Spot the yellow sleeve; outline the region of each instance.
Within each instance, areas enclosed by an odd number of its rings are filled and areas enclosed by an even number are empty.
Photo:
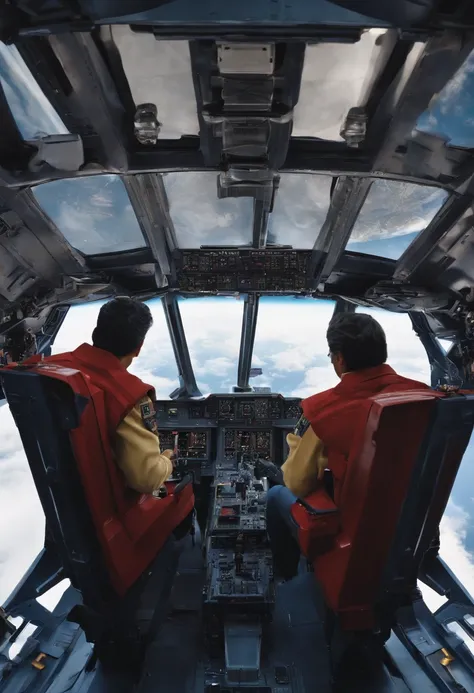
[[[322,479],[327,463],[323,442],[318,438],[310,426],[301,437],[289,432],[287,436],[287,441],[289,448],[289,454],[282,468],[285,485],[298,497],[303,498],[314,490],[318,481]]]
[[[115,450],[116,462],[124,474],[128,485],[135,490],[141,493],[151,493],[161,487],[167,478],[171,475],[173,467],[172,463],[166,454],[161,454],[158,436],[150,430],[145,427],[141,414],[140,404],[147,403],[153,406],[150,398],[145,398],[138,403],[120,424],[117,429]]]

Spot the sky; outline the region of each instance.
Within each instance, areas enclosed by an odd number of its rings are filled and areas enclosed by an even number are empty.
[[[333,308],[332,302],[288,298],[280,299],[262,298],[261,303],[252,365],[262,368],[263,374],[251,380],[252,385],[269,387],[287,396],[305,397],[337,384],[337,380],[329,360],[325,333]],[[44,527],[43,515],[17,431],[7,405],[0,407],[0,429],[2,433],[0,456],[0,602],[4,601],[42,546]],[[230,392],[236,378],[243,301],[225,297],[181,300],[180,307],[197,381],[203,395],[213,392]],[[441,554],[474,595],[474,446],[471,445],[464,459],[441,530]],[[158,398],[167,398],[177,384],[177,372],[160,300],[150,301],[154,323],[140,355],[131,368],[134,373],[156,388]],[[403,375],[429,382],[429,365],[422,346],[415,334],[407,315],[369,310],[382,324],[386,332],[389,348],[389,363]],[[89,340],[101,304],[95,303],[71,309],[56,339],[52,352],[57,353],[75,348],[82,340]],[[41,599],[44,604],[51,607],[58,599],[61,588]],[[425,589],[426,598],[431,608],[437,607],[443,600]]]
[[[471,148],[474,143],[474,121],[472,103],[474,88],[474,50],[464,62],[458,70],[438,94],[433,95],[428,108],[419,118],[416,126],[418,130],[442,137],[452,146]]]

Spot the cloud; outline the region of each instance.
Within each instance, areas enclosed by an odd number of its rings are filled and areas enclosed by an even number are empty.
[[[444,139],[451,146],[471,148],[473,144],[473,131],[471,114],[473,109],[474,65],[474,50],[468,57],[439,93],[433,96],[427,109],[422,113],[417,122],[416,129]]]
[[[282,173],[280,179],[280,183],[276,195],[273,212],[270,216],[268,228],[268,244],[275,244],[290,245],[296,248],[312,248],[326,218],[330,202],[330,193],[332,182],[332,176],[303,173],[288,174]]]
[[[465,510],[451,500],[448,505],[440,527],[440,555],[446,563],[462,581],[465,589],[469,592],[474,599],[474,554],[466,549],[466,540],[468,531],[472,525],[472,516]],[[435,611],[446,602],[446,598],[439,595],[431,589],[421,583],[420,588],[427,604],[431,610]]]
[[[33,193],[40,205],[69,243],[82,252],[88,255],[129,250],[145,247],[145,241],[122,181],[117,175],[111,174],[100,175],[52,181],[33,188]]]
[[[293,130],[292,135],[298,137],[313,137],[341,142],[340,130],[350,108],[360,105],[372,60],[373,53],[378,50],[376,46],[377,31],[367,31],[362,34],[360,41],[354,44],[339,44],[323,43],[306,46],[299,100],[295,109]]]
[[[199,128],[190,59],[189,46],[188,41],[176,41],[156,40],[152,33],[137,33],[131,30],[129,26],[116,25],[111,27],[114,40],[120,52],[123,66],[135,104],[154,103],[157,107],[159,121],[161,125],[160,138],[169,139],[177,139],[184,135],[199,135]]]
[[[380,179],[373,182],[361,212],[353,228],[348,249],[356,251],[365,252],[362,244],[372,240],[379,240],[418,233],[426,228],[447,198],[449,194],[444,190],[437,188],[398,181]],[[385,256],[382,247],[379,252]]]
[[[169,204],[170,212],[179,245],[183,248],[198,248],[202,245],[249,245],[252,239],[253,203],[252,198],[231,198],[217,199],[217,172],[202,172],[183,172],[162,174]]]

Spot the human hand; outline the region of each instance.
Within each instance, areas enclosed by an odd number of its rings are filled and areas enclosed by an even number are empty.
[[[172,462],[173,466],[175,465],[176,461],[176,456],[174,450],[170,449],[166,449],[161,453],[165,456]]]

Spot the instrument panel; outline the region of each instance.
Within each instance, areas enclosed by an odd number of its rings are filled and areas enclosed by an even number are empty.
[[[159,424],[194,422],[198,424],[200,419],[208,425],[231,422],[255,425],[275,424],[282,421],[296,422],[301,415],[300,398],[285,398],[281,395],[276,394],[272,395],[237,393],[236,394],[212,395],[200,400],[169,400],[156,402],[157,419]]]
[[[236,291],[283,292],[301,292],[311,290],[310,263],[311,251],[298,251],[290,249],[261,250],[253,249],[201,249],[203,250],[176,251],[175,258],[177,273],[177,286],[183,291],[195,292]]]
[[[252,431],[236,429],[225,429],[224,436],[224,458],[228,459],[240,453],[240,455],[257,455],[264,459],[270,459],[271,455],[271,447],[272,434],[271,430],[260,430]]]
[[[209,435],[207,431],[166,431],[159,431],[160,449],[163,450],[170,449],[175,450],[175,439],[177,434],[178,439],[177,452],[178,457],[197,459],[205,459],[208,455],[208,445]]]
[[[246,393],[232,393],[220,395],[213,395],[197,400],[165,400],[155,402],[161,450],[175,449],[177,436],[177,450],[178,468],[182,471],[192,471],[197,482],[203,476],[214,476],[216,468],[220,463],[232,461],[245,463],[256,458],[273,461],[280,465],[286,458],[285,438],[287,433],[293,429],[301,415],[300,400],[296,398],[285,398],[280,394]]]

